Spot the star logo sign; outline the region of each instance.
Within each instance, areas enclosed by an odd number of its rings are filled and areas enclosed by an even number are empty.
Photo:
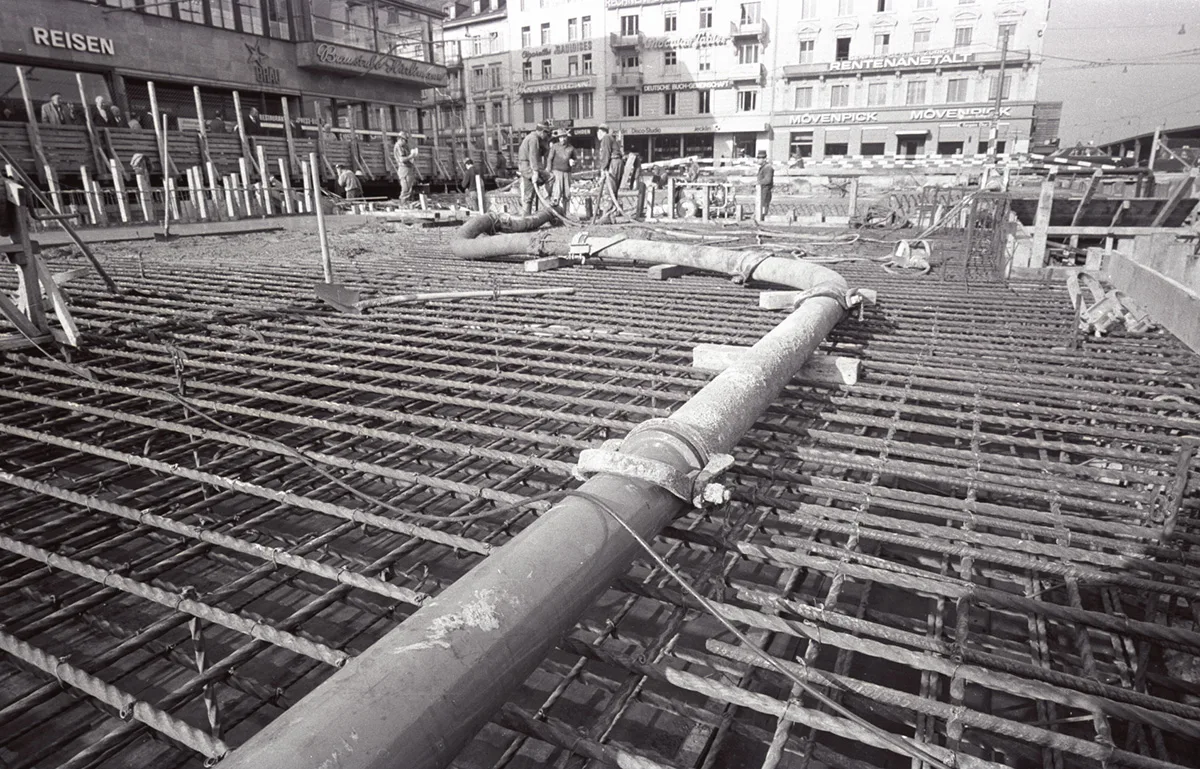
[[[256,41],[253,45],[244,42],[244,44],[248,52],[248,62],[260,68],[266,67],[265,63],[269,56],[261,49],[261,41]]]

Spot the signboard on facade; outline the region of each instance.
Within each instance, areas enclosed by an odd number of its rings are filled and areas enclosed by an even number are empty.
[[[516,94],[521,95],[542,94],[576,90],[586,90],[594,87],[594,80],[590,78],[548,82],[526,82],[518,83],[516,87]]]
[[[448,75],[443,67],[425,62],[383,54],[373,53],[335,44],[317,42],[298,44],[296,50],[298,67],[325,70],[411,82],[415,84],[445,87],[448,83]]]
[[[666,83],[643,84],[642,91],[647,93],[692,90],[702,90],[727,88],[732,86],[732,81],[727,80],[686,81]]]
[[[592,47],[592,40],[584,40],[552,45],[546,45],[535,48],[529,48],[523,49],[521,54],[524,59],[528,59],[553,55],[565,54],[591,51]]]
[[[908,53],[860,59],[829,62],[829,71],[855,71],[879,69],[884,70],[898,70],[935,67],[967,63],[972,60],[973,55],[959,52],[927,52],[923,53]]]
[[[995,107],[945,107],[937,108],[914,109],[883,113],[882,122],[911,122],[985,120],[995,117],[996,112]],[[845,112],[791,115],[788,119],[788,124],[795,126],[820,125],[863,124],[881,122],[880,111],[863,111],[859,112]],[[1000,117],[1013,117],[1013,107],[1001,107]]]
[[[651,50],[658,49],[682,49],[716,47],[732,44],[732,38],[726,35],[717,34],[710,31],[704,31],[689,35],[677,35],[645,38],[642,44],[643,48]]]
[[[86,53],[91,53],[109,56],[115,56],[115,45],[112,39],[75,32],[37,27],[31,27],[33,45],[35,45]]]

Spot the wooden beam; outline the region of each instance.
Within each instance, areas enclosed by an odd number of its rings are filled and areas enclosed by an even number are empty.
[[[1097,169],[1090,178],[1088,182],[1082,197],[1077,206],[1071,222],[1072,227],[1076,226],[1081,218],[1085,208],[1091,201],[1098,189],[1103,174],[1103,170]]]
[[[86,93],[80,72],[75,75],[85,119],[85,125],[88,138],[88,142],[92,155],[93,161],[96,165],[96,174],[99,179],[110,172],[108,160],[101,148]]]
[[[1042,182],[1037,210],[1035,217],[1030,266],[1045,267],[1048,231],[1056,186],[1053,177]]]
[[[1178,205],[1191,191],[1196,178],[1200,173],[1200,169],[1193,168],[1185,179],[1182,179],[1172,192],[1167,201],[1159,211],[1151,225],[1155,227],[1161,227]]]
[[[292,121],[290,115],[290,111],[287,96],[281,97],[282,114],[284,123],[284,132],[288,156],[288,163],[289,173],[295,173],[301,166],[297,153],[295,142],[295,138],[292,132]]]
[[[667,264],[662,264],[649,267],[647,273],[649,278],[656,280],[665,280],[671,278],[689,274],[695,271],[695,268],[681,265]]]
[[[38,276],[62,329],[66,343],[72,346],[78,346],[79,333],[72,316],[67,301],[60,288],[55,276],[50,273],[48,269],[40,258],[34,258]]]
[[[49,171],[47,170],[50,166],[42,145],[38,121],[30,94],[23,66],[15,66],[27,115],[27,134],[36,159],[38,179],[44,184],[49,181]]]
[[[1127,237],[1155,234],[1173,234],[1182,235],[1192,232],[1186,227],[1176,227],[1122,226],[1113,227],[1101,226],[1088,226],[1072,227],[1064,225],[1047,227],[1047,235],[1054,237],[1080,236],[1085,237],[1102,237],[1106,236]],[[1121,213],[1119,207],[1117,213]]]

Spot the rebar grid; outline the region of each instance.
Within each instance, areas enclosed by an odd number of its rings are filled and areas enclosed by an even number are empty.
[[[435,303],[344,317],[310,299],[319,271],[314,247],[297,233],[106,249],[106,266],[129,293],[114,299],[89,278],[67,285],[89,344],[70,363],[14,354],[0,361],[0,594],[8,652],[0,666],[0,759],[10,766],[188,766],[239,744],[512,536],[543,505],[525,504],[491,519],[473,515],[568,486],[577,451],[674,409],[709,378],[689,366],[695,343],[749,344],[779,319],[757,308],[755,293],[700,274],[661,283],[621,265],[526,275],[511,266],[449,263],[442,234],[367,227],[335,234],[338,275],[372,295],[453,288],[573,286],[574,296]],[[1153,334],[1072,342],[1070,307],[1058,287],[959,280],[891,276],[865,263],[838,267],[855,284],[879,289],[881,304],[833,332],[827,350],[863,358],[863,378],[853,387],[794,382],[739,446],[732,504],[681,518],[656,541],[659,551],[767,653],[874,725],[960,766],[1187,766],[1200,751],[1200,703],[1195,452],[1187,437],[1200,432],[1200,361],[1171,338]],[[871,730],[827,711],[730,636],[647,558],[613,586],[456,762],[456,766],[895,767],[914,763]]]

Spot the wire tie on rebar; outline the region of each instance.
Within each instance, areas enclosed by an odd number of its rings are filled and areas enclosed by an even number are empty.
[[[67,663],[67,661],[71,655],[67,654],[56,658],[56,662],[53,671],[53,673],[60,687],[64,691],[68,691],[67,685],[62,678],[59,672],[59,667]]]

